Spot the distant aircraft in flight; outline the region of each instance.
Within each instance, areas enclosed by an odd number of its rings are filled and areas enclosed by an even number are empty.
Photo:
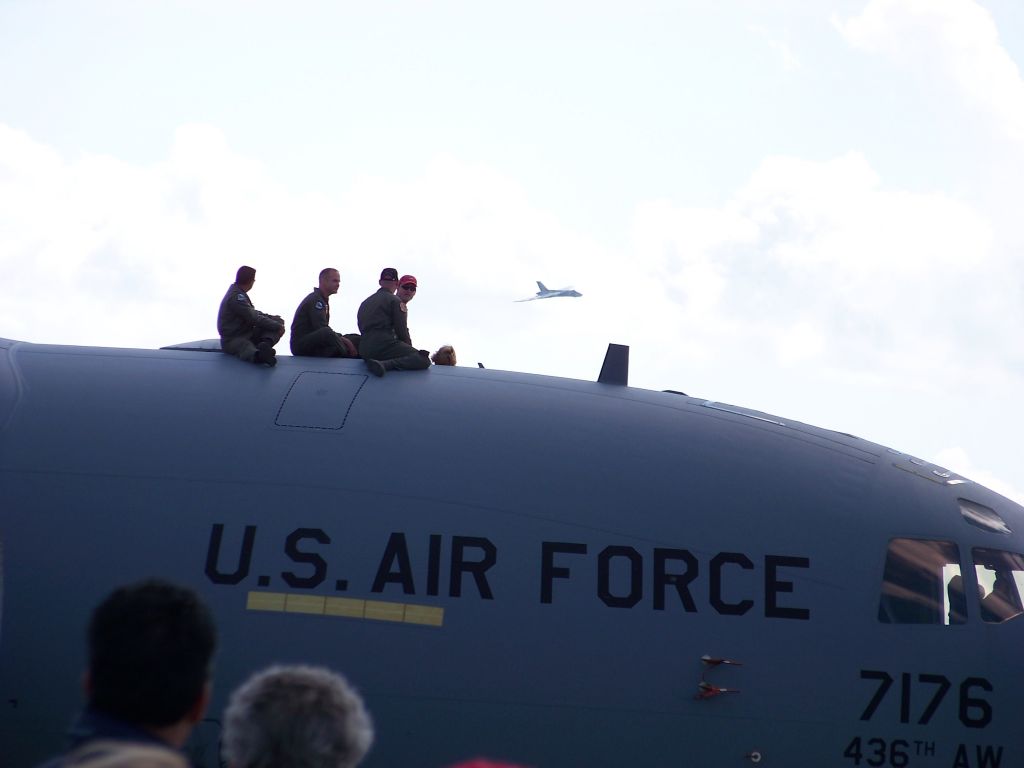
[[[558,289],[548,289],[541,281],[536,281],[539,290],[535,296],[520,300],[515,301],[521,302],[558,297],[581,297],[582,294],[570,288]]]
[[[61,750],[80,692],[88,611],[117,585],[155,575],[195,587],[214,611],[220,634],[212,706],[185,749],[198,767],[219,767],[220,716],[229,692],[256,670],[282,660],[334,667],[360,687],[380,735],[363,768],[410,765],[439,768],[482,754],[539,767],[692,766],[702,768],[1011,768],[1024,765],[1021,693],[1024,689],[1024,507],[942,467],[855,437],[713,400],[628,386],[628,346],[611,345],[596,383],[464,366],[374,378],[359,360],[281,356],[276,369],[256,368],[219,352],[217,341],[153,350],[53,346],[0,339],[0,766],[30,766]],[[415,428],[397,429],[398,410]]]

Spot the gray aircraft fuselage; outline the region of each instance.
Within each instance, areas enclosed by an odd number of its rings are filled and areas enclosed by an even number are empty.
[[[1024,508],[988,490],[920,460],[850,436],[692,397],[605,384],[461,367],[370,377],[360,361],[281,357],[276,369],[255,367],[219,353],[50,346],[0,341],[0,766],[27,766],[57,751],[80,701],[85,625],[91,609],[115,586],[154,575],[196,587],[215,613],[220,633],[213,706],[188,749],[202,765],[215,766],[221,714],[229,692],[251,673],[273,662],[324,664],[343,672],[363,693],[377,725],[377,740],[365,766],[443,766],[481,754],[533,766],[1012,766],[1024,764],[1024,730],[1020,728],[1024,620],[984,621],[978,587],[987,563],[1016,563],[1011,554],[1024,552]],[[954,553],[967,596],[954,623],[953,561],[940,553]],[[702,656],[741,662],[709,666]]]

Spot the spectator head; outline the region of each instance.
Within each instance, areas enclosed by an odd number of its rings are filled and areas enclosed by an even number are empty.
[[[232,768],[354,768],[362,759],[373,742],[372,723],[360,697],[343,677],[325,668],[302,666],[273,666],[254,675],[232,694],[225,716],[223,740],[224,754]]]
[[[202,718],[209,699],[211,662],[216,642],[216,631],[210,612],[193,591],[160,580],[150,580],[118,588],[93,611],[88,630],[89,664],[85,682],[88,701],[95,709],[144,729],[155,730],[186,723],[190,728]]]

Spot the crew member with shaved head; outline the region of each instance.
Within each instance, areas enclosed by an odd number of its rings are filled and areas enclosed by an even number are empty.
[[[255,309],[248,295],[254,286],[256,270],[249,266],[243,266],[238,269],[235,282],[229,287],[220,305],[217,321],[217,325],[223,351],[245,361],[272,367],[276,364],[276,354],[274,347],[285,332],[285,322],[281,317],[260,312]]]
[[[431,364],[426,352],[422,354],[412,346],[407,323],[407,304],[394,294],[400,283],[397,270],[389,267],[382,271],[378,291],[363,301],[358,310],[357,317],[361,338],[359,351],[371,373],[379,377],[389,370],[424,370]]]
[[[347,337],[334,331],[329,325],[330,315],[329,297],[337,293],[340,287],[340,272],[333,268],[325,268],[320,273],[318,286],[300,304],[295,313],[291,328],[290,347],[293,355],[300,356],[329,357],[358,357],[358,352],[352,336]]]

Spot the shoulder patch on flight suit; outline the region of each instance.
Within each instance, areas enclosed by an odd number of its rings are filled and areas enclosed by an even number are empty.
[[[245,293],[239,292],[236,297],[238,301],[244,302],[246,301],[246,297]]]
[[[320,310],[324,309],[324,305],[323,302],[318,300],[315,304],[315,309]]]

